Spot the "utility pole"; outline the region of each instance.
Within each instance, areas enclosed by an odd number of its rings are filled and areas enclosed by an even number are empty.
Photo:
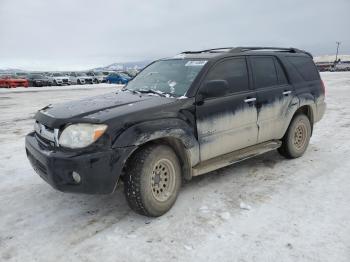
[[[335,65],[337,62],[337,60],[339,51],[339,47],[341,43],[342,42],[336,42],[337,46],[336,56],[335,61]]]

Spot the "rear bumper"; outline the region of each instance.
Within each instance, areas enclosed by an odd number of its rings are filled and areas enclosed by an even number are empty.
[[[26,136],[25,144],[27,156],[34,170],[48,183],[55,189],[65,192],[69,192],[93,194],[106,194],[113,193],[116,187],[119,178],[126,160],[133,150],[133,147],[128,147],[116,149],[110,149],[91,153],[73,152],[66,152],[54,150],[49,150],[43,147],[36,138],[34,132]],[[80,183],[76,183],[72,176],[73,171],[79,174],[81,179]]]
[[[317,112],[314,120],[316,120],[313,122],[316,122],[320,121],[323,117],[325,113],[327,106],[324,100],[317,102],[316,105],[316,112]]]

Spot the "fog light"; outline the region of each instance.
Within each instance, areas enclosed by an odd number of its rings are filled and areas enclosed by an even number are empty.
[[[77,184],[80,183],[81,179],[81,177],[77,172],[73,171],[72,173],[72,177],[73,179]]]

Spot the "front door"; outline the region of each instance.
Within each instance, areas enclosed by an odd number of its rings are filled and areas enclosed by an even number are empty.
[[[236,57],[234,58],[224,59],[213,66],[203,82],[214,80],[227,80],[229,87],[228,93],[219,97],[205,98],[202,104],[196,106],[197,126],[197,130],[200,147],[200,156],[202,161],[221,155],[252,145],[256,144],[258,132],[257,123],[256,94],[250,87],[246,59],[245,57]]]

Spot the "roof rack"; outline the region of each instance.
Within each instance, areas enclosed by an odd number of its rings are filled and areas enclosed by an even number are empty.
[[[313,56],[308,52],[296,48],[290,47],[291,48],[273,47],[236,47],[234,48],[233,48],[228,52],[237,53],[248,51],[273,51],[282,52],[299,53],[303,53],[308,55],[311,57]]]
[[[271,51],[282,52],[299,53],[303,53],[308,55],[311,57],[313,56],[308,52],[295,48],[289,47],[291,48],[273,47],[221,47],[223,48],[218,48],[202,50],[198,51],[187,51],[180,53],[183,54],[189,54],[210,53],[218,53],[225,52],[236,53],[240,53],[248,51]]]
[[[210,49],[195,51],[185,51],[180,54],[191,54],[208,53],[215,53],[226,52],[224,51],[225,49],[227,53],[228,52],[234,48],[232,47],[221,47],[223,48],[218,48]]]

